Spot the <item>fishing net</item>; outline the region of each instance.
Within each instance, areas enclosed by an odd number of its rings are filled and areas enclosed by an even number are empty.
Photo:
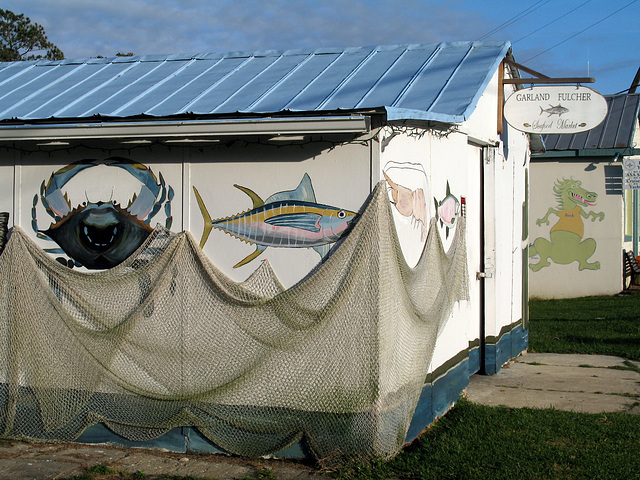
[[[150,440],[177,426],[194,426],[216,445],[236,455],[259,456],[279,451],[302,439],[318,459],[340,453],[370,458],[394,456],[402,444],[424,383],[435,342],[456,301],[468,298],[464,219],[460,219],[452,245],[446,254],[433,220],[421,260],[413,270],[406,265],[399,246],[385,187],[379,184],[355,227],[328,259],[297,285],[285,291],[266,260],[245,283],[234,283],[207,259],[190,233],[173,234],[159,226],[129,259],[112,269],[90,273],[78,272],[59,264],[38,247],[16,226],[0,259],[0,430],[4,437],[71,441],[87,427],[100,421],[117,434],[134,441]]]
[[[6,243],[6,239],[8,230],[8,226],[9,214],[8,212],[0,212],[0,255],[3,251]]]

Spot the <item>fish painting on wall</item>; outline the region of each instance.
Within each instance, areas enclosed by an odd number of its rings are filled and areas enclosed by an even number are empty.
[[[450,229],[452,229],[455,225],[456,220],[460,215],[460,202],[457,197],[451,194],[449,182],[447,180],[445,197],[439,202],[434,196],[434,201],[437,217],[441,227],[445,227],[445,238],[448,238]]]
[[[251,189],[235,184],[234,186],[248,195],[253,203],[251,209],[237,214],[218,219],[212,219],[197,188],[193,187],[195,196],[204,221],[204,229],[199,247],[204,247],[211,232],[215,228],[243,241],[256,245],[256,250],[233,266],[237,268],[247,264],[256,258],[269,247],[312,248],[324,259],[334,243],[347,234],[358,214],[354,212],[336,207],[317,203],[314,190],[309,176],[306,172],[296,190],[278,192],[263,200]]]

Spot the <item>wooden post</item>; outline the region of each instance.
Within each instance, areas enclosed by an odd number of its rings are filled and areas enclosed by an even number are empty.
[[[503,123],[504,101],[504,61],[500,63],[498,75],[498,96],[497,101],[498,105],[497,126],[497,132],[500,136],[503,132]]]

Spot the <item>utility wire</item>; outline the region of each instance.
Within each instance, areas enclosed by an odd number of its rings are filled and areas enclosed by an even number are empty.
[[[540,0],[534,4],[508,20],[499,25],[489,32],[480,37],[475,40],[480,41],[491,36],[495,33],[518,21],[550,1],[551,0]]]
[[[541,52],[536,55],[525,60],[521,63],[526,63],[539,56],[550,51],[560,45],[565,43],[575,37],[579,35],[589,29],[600,23],[614,15],[631,5],[637,2],[639,0],[634,0],[629,3],[614,12],[592,24],[580,31],[570,36],[564,40]]]
[[[564,14],[530,33],[512,42],[512,44],[518,43],[520,41],[534,34],[552,24],[561,19],[565,17],[571,13],[579,9],[592,0],[586,0],[586,1]]]
[[[501,30],[523,18],[537,9],[549,1],[550,0],[539,0],[538,2],[519,13],[496,27],[492,30],[477,39],[478,41],[487,38],[491,36],[495,33]]]

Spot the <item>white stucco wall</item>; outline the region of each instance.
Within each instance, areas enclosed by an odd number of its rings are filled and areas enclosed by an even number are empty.
[[[306,172],[310,177],[318,203],[358,212],[370,193],[370,148],[358,142],[339,145],[332,149],[333,144],[321,143],[303,146],[245,145],[229,148],[223,146],[204,150],[189,150],[185,162],[185,229],[190,231],[199,242],[203,229],[203,219],[193,193],[193,185],[197,188],[210,214],[213,219],[234,215],[252,208],[252,201],[245,193],[233,186],[236,184],[251,189],[264,200],[275,193],[296,189]],[[321,261],[321,257],[312,248],[282,248],[268,247],[259,257],[247,264],[236,268],[232,267],[254,251],[256,247],[241,241],[220,230],[213,229],[203,250],[214,264],[235,281],[243,281],[255,271],[261,261],[268,260],[282,283],[287,288],[301,280]]]
[[[482,98],[470,121],[460,126],[459,132],[450,133],[446,138],[429,133],[420,136],[409,130],[392,138],[387,145],[383,140],[391,136],[390,130],[381,136],[380,166],[395,182],[394,168],[403,163],[421,166],[426,174],[428,189],[425,193],[429,219],[435,214],[434,198],[439,201],[445,197],[447,181],[451,194],[465,201],[467,233],[467,258],[469,277],[470,299],[457,304],[439,337],[430,368],[431,372],[451,359],[452,355],[465,349],[480,336],[481,311],[480,282],[475,276],[483,262],[480,256],[481,240],[486,242],[484,263],[490,276],[485,279],[486,299],[485,336],[497,337],[504,328],[522,320],[523,313],[523,251],[527,244],[523,237],[523,220],[525,209],[525,173],[529,165],[528,137],[506,126],[505,134],[500,136],[496,133],[497,111],[495,98],[489,95]],[[419,241],[418,228],[411,220],[394,212],[395,224],[404,227],[405,241],[402,245],[409,264],[415,264],[422,245]],[[448,247],[454,231],[450,231],[448,237],[444,228],[437,226],[443,240]],[[485,231],[481,231],[481,219],[482,194],[484,198]],[[495,144],[493,157],[486,146]],[[485,175],[483,185],[481,171]]]
[[[479,140],[481,143],[493,144],[499,143],[500,139],[497,129],[498,122],[497,118],[498,114],[498,71],[496,71],[484,93],[480,98],[470,118],[459,126],[459,130],[470,138]],[[509,91],[514,89],[512,85],[505,85],[505,99],[509,96]]]
[[[10,215],[9,221],[11,226],[13,221],[14,207],[13,208],[14,200],[13,190],[14,184],[14,174],[15,170],[14,165],[14,157],[16,156],[16,152],[10,150],[0,154],[0,212],[8,212]]]
[[[494,183],[493,197],[485,203],[489,208],[485,209],[485,228],[490,229],[493,222],[492,232],[485,232],[485,236],[491,233],[494,237],[494,264],[493,279],[487,279],[487,295],[491,295],[492,299],[487,301],[488,305],[495,305],[495,316],[487,315],[485,334],[489,336],[498,336],[504,327],[523,318],[523,252],[527,243],[523,236],[523,225],[525,213],[526,174],[529,164],[528,140],[525,134],[506,126],[503,140],[495,150],[495,159],[492,165],[485,165],[485,178],[493,175]],[[486,195],[492,195],[489,190]]]
[[[197,188],[212,219],[227,217],[251,209],[253,205],[250,196],[233,186],[238,185],[251,189],[264,200],[275,193],[295,189],[305,174],[309,175],[318,203],[358,212],[370,193],[370,145],[359,141],[342,145],[324,142],[284,146],[240,142],[193,148],[159,146],[125,149],[72,148],[57,151],[43,147],[36,151],[11,153],[3,156],[0,165],[0,211],[10,211],[10,225],[18,225],[44,249],[58,248],[55,242],[37,237],[32,227],[32,209],[34,196],[38,195],[36,218],[39,230],[46,230],[55,221],[47,213],[39,196],[42,183],[48,181],[53,173],[74,162],[85,159],[103,160],[110,157],[122,157],[147,166],[159,180],[161,174],[167,186],[173,187],[174,194],[171,204],[172,232],[187,230],[199,241],[204,227],[203,216],[196,201],[193,186]],[[322,259],[312,248],[283,248],[269,247],[257,258],[238,268],[232,267],[253,252],[256,247],[213,228],[203,250],[218,268],[238,283],[249,277],[263,260],[267,259],[285,287],[290,287],[306,276]],[[109,170],[101,166],[83,170],[63,187],[73,208],[88,200],[92,202],[115,200],[125,207],[134,194],[139,194],[140,184],[123,169],[113,168]],[[167,217],[164,207],[151,219],[150,226],[164,225]]]
[[[559,263],[550,258],[549,265],[534,271],[541,259],[540,255],[532,256],[529,261],[530,271],[530,298],[568,298],[586,296],[616,294],[622,290],[622,266],[621,251],[624,239],[623,233],[623,198],[620,194],[608,195],[605,188],[605,167],[609,162],[594,163],[589,169],[589,162],[550,162],[533,162],[531,170],[531,198],[529,220],[531,244],[537,245],[536,241],[544,243],[549,240],[553,246],[570,250],[570,257]],[[556,239],[555,243],[551,240],[550,231],[560,218],[551,209],[558,210],[558,201],[554,192],[554,185],[564,179],[573,179],[581,182],[583,188],[597,194],[595,205],[583,206],[581,215],[584,232],[580,241],[569,244],[562,238]],[[578,258],[584,257],[586,245],[595,241],[595,250],[581,267]],[[602,219],[593,217],[592,213],[605,213]],[[548,224],[542,221],[549,211]]]
[[[484,168],[485,188],[484,192],[485,216],[484,234],[485,242],[485,271],[489,276],[485,280],[486,313],[485,337],[497,337],[505,327],[523,319],[523,252],[527,244],[523,227],[526,208],[526,173],[529,167],[530,152],[528,135],[514,129],[504,121],[502,134],[497,133],[498,114],[497,103],[497,92],[498,76],[497,71],[471,117],[461,129],[469,134],[471,141],[485,141],[493,146],[485,153]],[[504,99],[516,90],[514,85],[505,85]],[[509,77],[509,70],[505,68],[505,77]]]
[[[384,141],[392,135],[391,129],[386,129],[381,136],[380,166],[393,182],[411,189],[423,188],[426,204],[426,226],[436,214],[434,199],[439,202],[447,196],[447,182],[450,192],[460,202],[463,196],[467,203],[467,215],[468,270],[474,279],[478,263],[478,248],[472,248],[479,243],[479,174],[480,162],[478,158],[469,158],[466,134],[453,133],[444,139],[433,134],[410,129],[394,136],[386,146]],[[447,361],[455,354],[467,348],[470,336],[477,338],[477,332],[469,333],[468,328],[479,324],[479,289],[475,280],[470,283],[471,301],[462,301],[455,307],[436,344],[430,371]],[[412,266],[417,263],[424,244],[421,238],[421,225],[415,218],[400,215],[396,209],[392,208],[403,251],[408,264]],[[449,248],[457,225],[447,232],[446,226],[435,224],[445,249]],[[380,178],[385,179],[381,171]]]

